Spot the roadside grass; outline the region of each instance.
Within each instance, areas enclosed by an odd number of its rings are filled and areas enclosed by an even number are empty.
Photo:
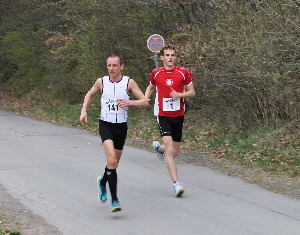
[[[0,230],[0,235],[21,235],[21,233],[17,231],[5,230]]]
[[[278,129],[272,128],[258,128],[254,130],[236,133],[223,133],[217,134],[209,140],[210,148],[215,155],[220,158],[225,158],[231,161],[234,161],[247,168],[254,169],[259,169],[270,174],[275,174],[273,175],[282,174],[291,177],[298,177],[300,174],[300,168],[299,170],[300,162],[299,156],[300,148],[300,132],[298,126],[294,125],[295,126],[289,126]]]
[[[21,235],[21,233],[17,231],[3,230],[5,231],[0,230],[0,235]]]
[[[13,223],[13,227],[15,227],[16,226],[14,218],[6,214],[0,213],[0,235],[21,235],[21,233],[20,232],[8,229],[9,227],[10,229]]]

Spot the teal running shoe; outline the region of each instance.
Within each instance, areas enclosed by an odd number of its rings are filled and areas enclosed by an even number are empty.
[[[103,203],[105,203],[107,200],[107,193],[106,186],[104,186],[100,185],[100,182],[102,178],[99,176],[97,179],[97,184],[99,189],[98,196],[98,200]]]
[[[122,210],[121,206],[119,202],[119,201],[116,200],[112,202],[111,208],[111,212],[117,212]]]

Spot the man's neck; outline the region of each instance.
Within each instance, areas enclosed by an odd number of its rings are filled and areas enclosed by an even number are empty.
[[[175,65],[171,66],[165,66],[163,67],[167,70],[172,70],[175,66]]]
[[[119,82],[122,78],[123,75],[121,74],[120,76],[116,77],[111,77],[110,75],[110,80],[113,82]]]

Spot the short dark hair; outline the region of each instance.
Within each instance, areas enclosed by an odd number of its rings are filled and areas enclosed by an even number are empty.
[[[107,58],[119,58],[120,65],[124,64],[123,63],[123,59],[120,55],[114,54],[111,55]]]
[[[164,51],[167,50],[174,50],[176,54],[176,50],[174,46],[169,44],[167,45],[166,45],[160,50],[160,54],[163,55],[164,55]]]

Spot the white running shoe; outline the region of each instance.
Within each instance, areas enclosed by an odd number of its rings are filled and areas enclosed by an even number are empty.
[[[160,147],[160,143],[158,141],[154,141],[152,144],[153,148],[157,151],[159,150],[156,150]]]
[[[165,157],[165,153],[160,151],[159,149],[160,145],[161,144],[157,141],[154,141],[152,144],[153,148],[155,149],[158,154],[158,156],[160,159],[160,160],[164,161]]]
[[[177,182],[172,185],[174,185],[175,195],[177,197],[181,197],[184,192],[184,188]]]

